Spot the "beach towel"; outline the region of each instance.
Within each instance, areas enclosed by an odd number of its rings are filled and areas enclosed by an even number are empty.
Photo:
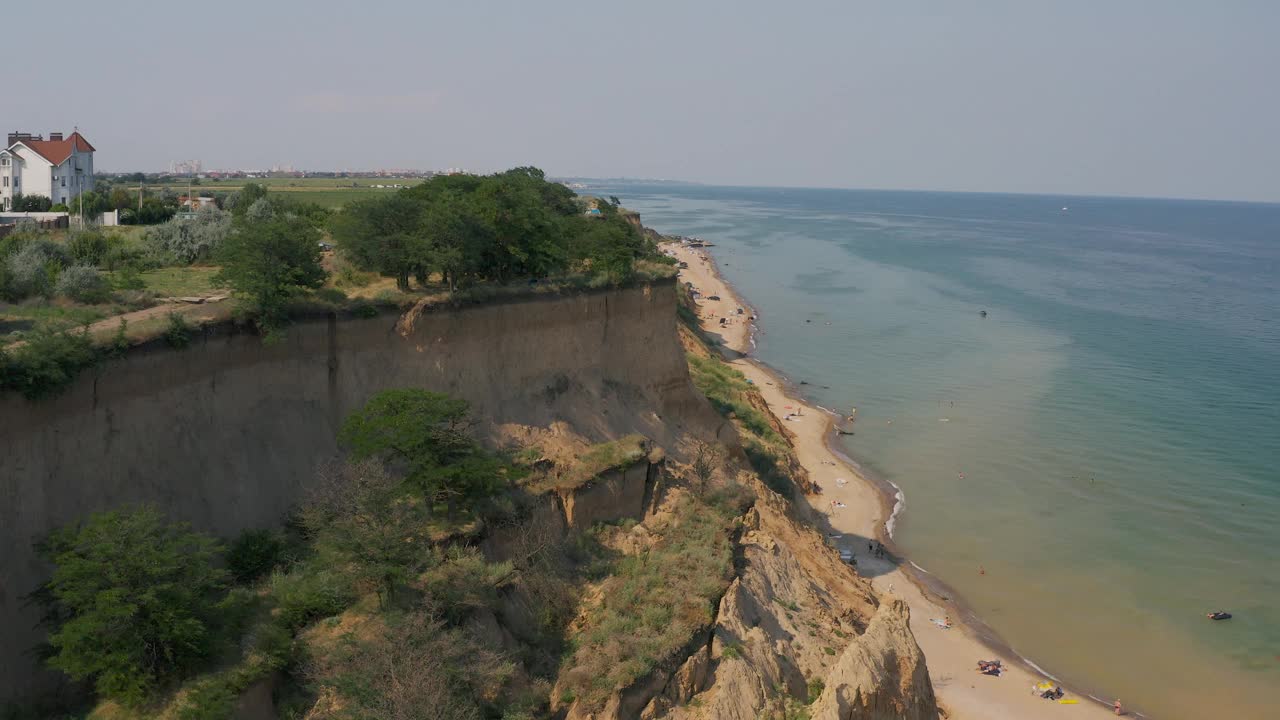
[[[931,617],[930,622],[943,629],[951,629],[952,626],[948,624],[945,621]]]
[[[1059,704],[1069,705],[1078,704],[1080,700],[1073,698],[1065,698],[1057,700]]]

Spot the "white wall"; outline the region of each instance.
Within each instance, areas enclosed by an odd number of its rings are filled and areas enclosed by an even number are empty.
[[[6,200],[3,204],[7,210],[15,194],[46,196],[54,203],[70,203],[80,192],[94,189],[93,168],[93,154],[73,151],[73,155],[56,168],[36,152],[19,144],[9,153],[12,161],[10,168],[0,168],[0,178],[7,171],[10,177],[10,185],[6,188],[0,179],[0,198]]]
[[[17,190],[23,195],[41,195],[53,198],[51,183],[51,164],[36,152],[22,145],[16,145],[10,152],[21,159],[20,170],[21,183]]]
[[[13,183],[16,178],[20,178],[19,168],[14,164],[21,163],[20,159],[5,151],[0,151],[0,211],[8,210],[14,191]],[[9,165],[3,165],[6,161]]]

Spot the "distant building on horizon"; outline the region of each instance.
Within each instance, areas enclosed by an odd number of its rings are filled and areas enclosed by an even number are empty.
[[[202,171],[202,161],[198,160],[172,161],[170,165],[170,174],[177,175],[199,175]]]
[[[41,136],[18,131],[10,132],[4,149],[0,150],[0,211],[11,209],[15,195],[48,197],[55,204],[67,204],[82,192],[94,189],[93,154],[96,150],[77,130],[65,138],[61,132],[51,132],[47,140]]]

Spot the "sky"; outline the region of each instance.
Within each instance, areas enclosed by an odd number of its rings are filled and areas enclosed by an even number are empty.
[[[665,178],[718,184],[1118,195],[1280,201],[1280,3],[1273,0],[856,1],[701,0],[628,2],[439,0],[222,0],[212,4],[71,0],[63,3],[15,2],[0,18],[10,79],[0,97],[0,122],[6,130],[82,132],[96,146],[99,171],[164,170],[172,160],[200,159],[206,169],[287,166],[311,170],[460,167],[480,173],[533,164],[554,176]]]

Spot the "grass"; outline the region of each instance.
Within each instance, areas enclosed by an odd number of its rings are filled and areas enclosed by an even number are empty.
[[[15,331],[24,331],[38,328],[53,329],[61,329],[77,327],[118,314],[123,310],[113,304],[99,305],[80,305],[67,302],[29,302],[22,304],[11,305],[0,303],[0,335]]]
[[[687,357],[691,375],[696,387],[707,397],[721,414],[728,415],[732,413],[740,423],[758,437],[770,444],[775,444],[783,441],[763,413],[754,407],[746,398],[746,393],[755,391],[742,373],[715,357],[703,357],[690,353]]]
[[[258,178],[256,179],[203,180],[192,188],[197,194],[226,193],[237,191],[247,184],[254,183],[268,187],[270,192],[285,194],[302,201],[313,202],[328,208],[339,208],[355,200],[397,192],[394,187],[375,188],[370,185],[414,185],[423,181],[418,178]],[[148,183],[146,187],[153,191],[166,189],[185,194],[188,186],[178,178],[170,183]],[[132,188],[136,194],[136,184]]]
[[[608,471],[624,467],[636,462],[646,455],[645,444],[647,440],[643,435],[633,434],[617,440],[600,443],[591,447],[578,458],[577,462],[562,475],[554,480],[553,485],[557,490],[567,490],[576,488]]]
[[[728,528],[734,509],[689,498],[683,501],[665,524],[654,527],[653,532],[663,539],[654,548],[619,561],[615,574],[603,583],[600,604],[588,610],[581,634],[574,638],[576,649],[568,667],[581,668],[570,681],[571,689],[588,708],[600,708],[614,690],[629,687],[660,666],[677,658],[699,631],[705,630],[712,622],[713,608],[732,578],[732,551]]]
[[[151,270],[140,273],[147,289],[161,296],[193,296],[210,294],[223,289],[213,285],[213,277],[221,268],[209,266],[174,266]]]

